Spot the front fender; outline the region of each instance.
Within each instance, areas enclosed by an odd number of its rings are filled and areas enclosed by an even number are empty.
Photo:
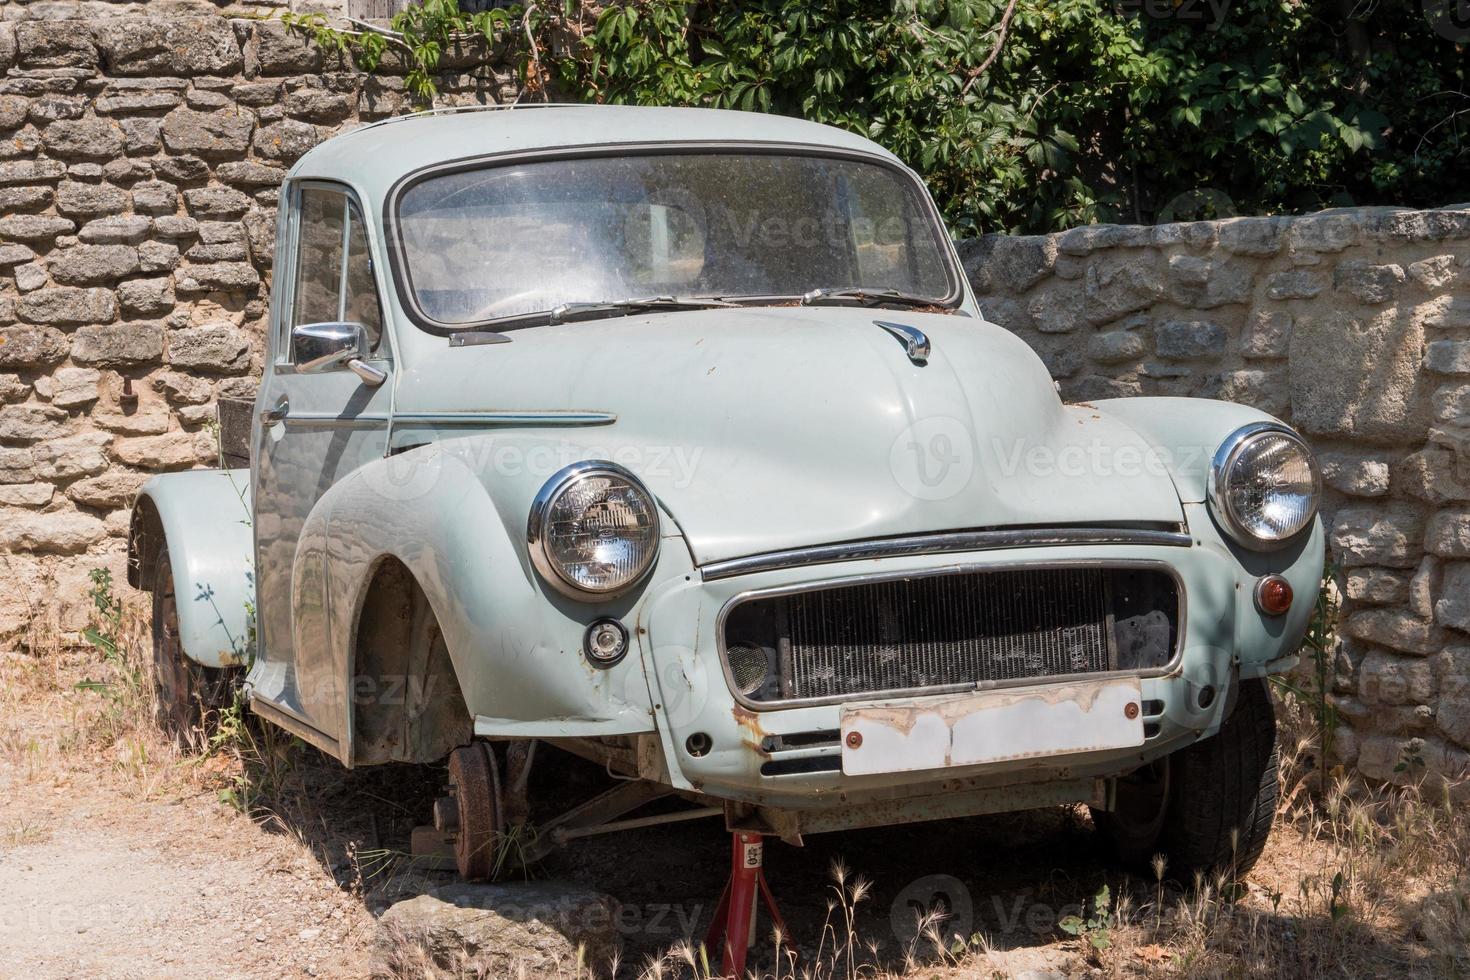
[[[1140,435],[1154,450],[1156,459],[1145,464],[1164,467],[1172,479],[1183,504],[1201,503],[1207,499],[1211,463],[1216,450],[1233,431],[1249,423],[1280,420],[1256,409],[1234,403],[1209,399],[1166,397],[1136,397],[1104,400],[1088,403],[1097,410],[1126,424]]]
[[[471,461],[455,451],[452,443],[425,446],[363,466],[323,495],[303,529],[295,559],[293,617],[296,644],[325,644],[342,691],[352,689],[356,627],[364,598],[380,563],[389,556],[403,563],[425,593],[445,640],[456,676],[478,734],[529,737],[601,736],[653,731],[651,703],[640,657],[634,652],[609,670],[592,669],[580,652],[585,626],[598,616],[614,616],[635,624],[638,598],[630,595],[605,604],[575,603],[543,586],[508,529],[523,525],[524,519],[503,519]],[[341,744],[349,747],[352,729],[350,704],[339,719]]]
[[[141,488],[132,513],[128,543],[129,583],[140,589],[153,590],[159,553],[166,546],[173,577],[181,645],[187,657],[207,667],[243,666],[250,657],[251,610],[255,599],[252,559],[250,472],[243,470],[198,470],[154,476]]]

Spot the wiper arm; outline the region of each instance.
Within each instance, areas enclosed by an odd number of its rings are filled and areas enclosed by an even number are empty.
[[[866,307],[893,305],[908,307],[927,307],[944,305],[931,297],[924,297],[906,293],[889,288],[838,287],[813,289],[801,297],[802,306],[825,305],[854,305]]]
[[[549,324],[564,323],[607,316],[624,315],[650,310],[664,310],[722,308],[735,307],[739,304],[715,297],[692,297],[659,296],[643,298],[632,298],[619,301],[576,302],[560,304],[547,314]]]

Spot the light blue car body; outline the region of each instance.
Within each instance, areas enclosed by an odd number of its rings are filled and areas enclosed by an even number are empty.
[[[967,285],[957,313],[791,306],[653,313],[517,330],[511,343],[455,347],[411,322],[392,270],[390,196],[399,181],[433,164],[626,145],[826,148],[902,166],[881,147],[850,133],[786,118],[705,110],[561,107],[421,115],[367,127],[325,142],[294,165],[282,189],[271,328],[248,470],[161,475],[142,488],[131,545],[141,584],[165,540],[178,589],[180,630],[186,654],[209,667],[240,662],[240,637],[256,636],[249,682],[255,709],[351,766],[386,758],[364,750],[357,715],[364,600],[387,559],[405,568],[432,607],[462,700],[415,710],[462,714],[463,732],[491,738],[542,738],[692,794],[807,814],[800,828],[877,823],[1071,801],[1107,806],[1107,780],[1219,730],[1236,683],[1289,667],[1308,620],[1324,562],[1318,522],[1283,550],[1249,551],[1221,531],[1207,502],[1212,455],[1235,430],[1270,418],[1245,406],[1203,400],[1148,398],[1065,405],[1040,359],[1014,335],[985,321]],[[752,708],[733,693],[721,660],[720,624],[729,604],[750,593],[1013,567],[1155,566],[1175,576],[1185,598],[1176,658],[1139,679],[1143,701],[1162,706],[1142,746],[911,772],[849,776],[834,764],[785,775],[762,774],[780,738],[842,729],[842,703]],[[374,389],[347,370],[302,375],[283,357],[285,273],[294,259],[293,194],[315,182],[346,188],[365,214],[387,334],[372,363],[388,380]],[[663,538],[652,574],[614,601],[577,602],[548,587],[531,565],[525,531],[533,497],[563,464],[587,459],[616,461],[636,473],[659,503]],[[634,651],[614,667],[596,670],[582,657],[583,633],[600,616],[629,625]],[[1258,578],[1280,573],[1300,597],[1286,616],[1263,616],[1252,597]],[[933,348],[923,365],[874,320],[899,321],[924,332]],[[846,544],[918,539],[914,548],[872,555]],[[835,759],[842,746],[819,741],[782,757]],[[979,529],[1004,532],[959,548],[948,535]],[[815,559],[762,561],[761,557],[832,546]],[[926,695],[886,701],[922,712]],[[402,746],[385,757],[433,761]],[[691,734],[708,735],[708,751],[690,752]],[[260,421],[285,398],[284,421]],[[404,652],[409,680],[423,663]]]

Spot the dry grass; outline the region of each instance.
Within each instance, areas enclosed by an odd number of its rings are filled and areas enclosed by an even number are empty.
[[[1113,977],[1241,977],[1470,976],[1470,807],[1453,805],[1446,787],[1382,788],[1338,773],[1321,792],[1307,710],[1288,699],[1282,710],[1283,803],[1267,853],[1242,884],[1204,880],[1185,890],[1166,884],[1167,870],[1159,867],[1156,881],[1115,877],[1109,899],[1073,937],[1058,931],[1006,948],[979,933],[960,946],[944,942],[942,916],[933,912],[898,962],[880,967],[875,944],[860,934],[857,911],[870,899],[870,885],[859,873],[834,866],[824,923],[819,936],[797,937],[817,953],[801,962],[773,946],[756,957],[777,980],[835,980],[1009,976],[1035,967]],[[54,633],[33,635],[24,653],[0,653],[0,758],[14,779],[45,784],[107,771],[124,797],[146,800],[165,794],[207,790],[269,824],[269,781],[293,764],[290,743],[231,715],[204,754],[182,755],[154,729],[146,619],[136,610],[123,610],[110,627],[116,652],[64,645]],[[701,949],[686,942],[642,963],[566,964],[560,975],[570,978],[616,975],[654,980],[710,977],[713,965]],[[436,978],[485,976],[472,959],[437,963],[427,947],[404,936],[381,966],[387,976]],[[0,820],[0,845],[15,846],[44,839],[44,825]]]

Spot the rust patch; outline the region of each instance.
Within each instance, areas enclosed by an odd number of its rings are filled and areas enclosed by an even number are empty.
[[[1076,703],[1086,712],[1091,712],[1103,686],[1092,684],[1078,685],[1064,685],[1013,692],[998,691],[986,692],[983,705],[978,702],[976,695],[971,693],[961,694],[923,704],[907,703],[869,706],[862,709],[863,719],[899,731],[907,737],[921,717],[936,716],[948,727],[953,727],[954,722],[968,715],[980,707],[991,708],[1036,700],[1053,705],[1068,701]]]
[[[769,754],[761,747],[766,733],[761,724],[759,714],[736,703],[731,709],[732,717],[741,731],[742,743],[764,758],[769,758]]]

